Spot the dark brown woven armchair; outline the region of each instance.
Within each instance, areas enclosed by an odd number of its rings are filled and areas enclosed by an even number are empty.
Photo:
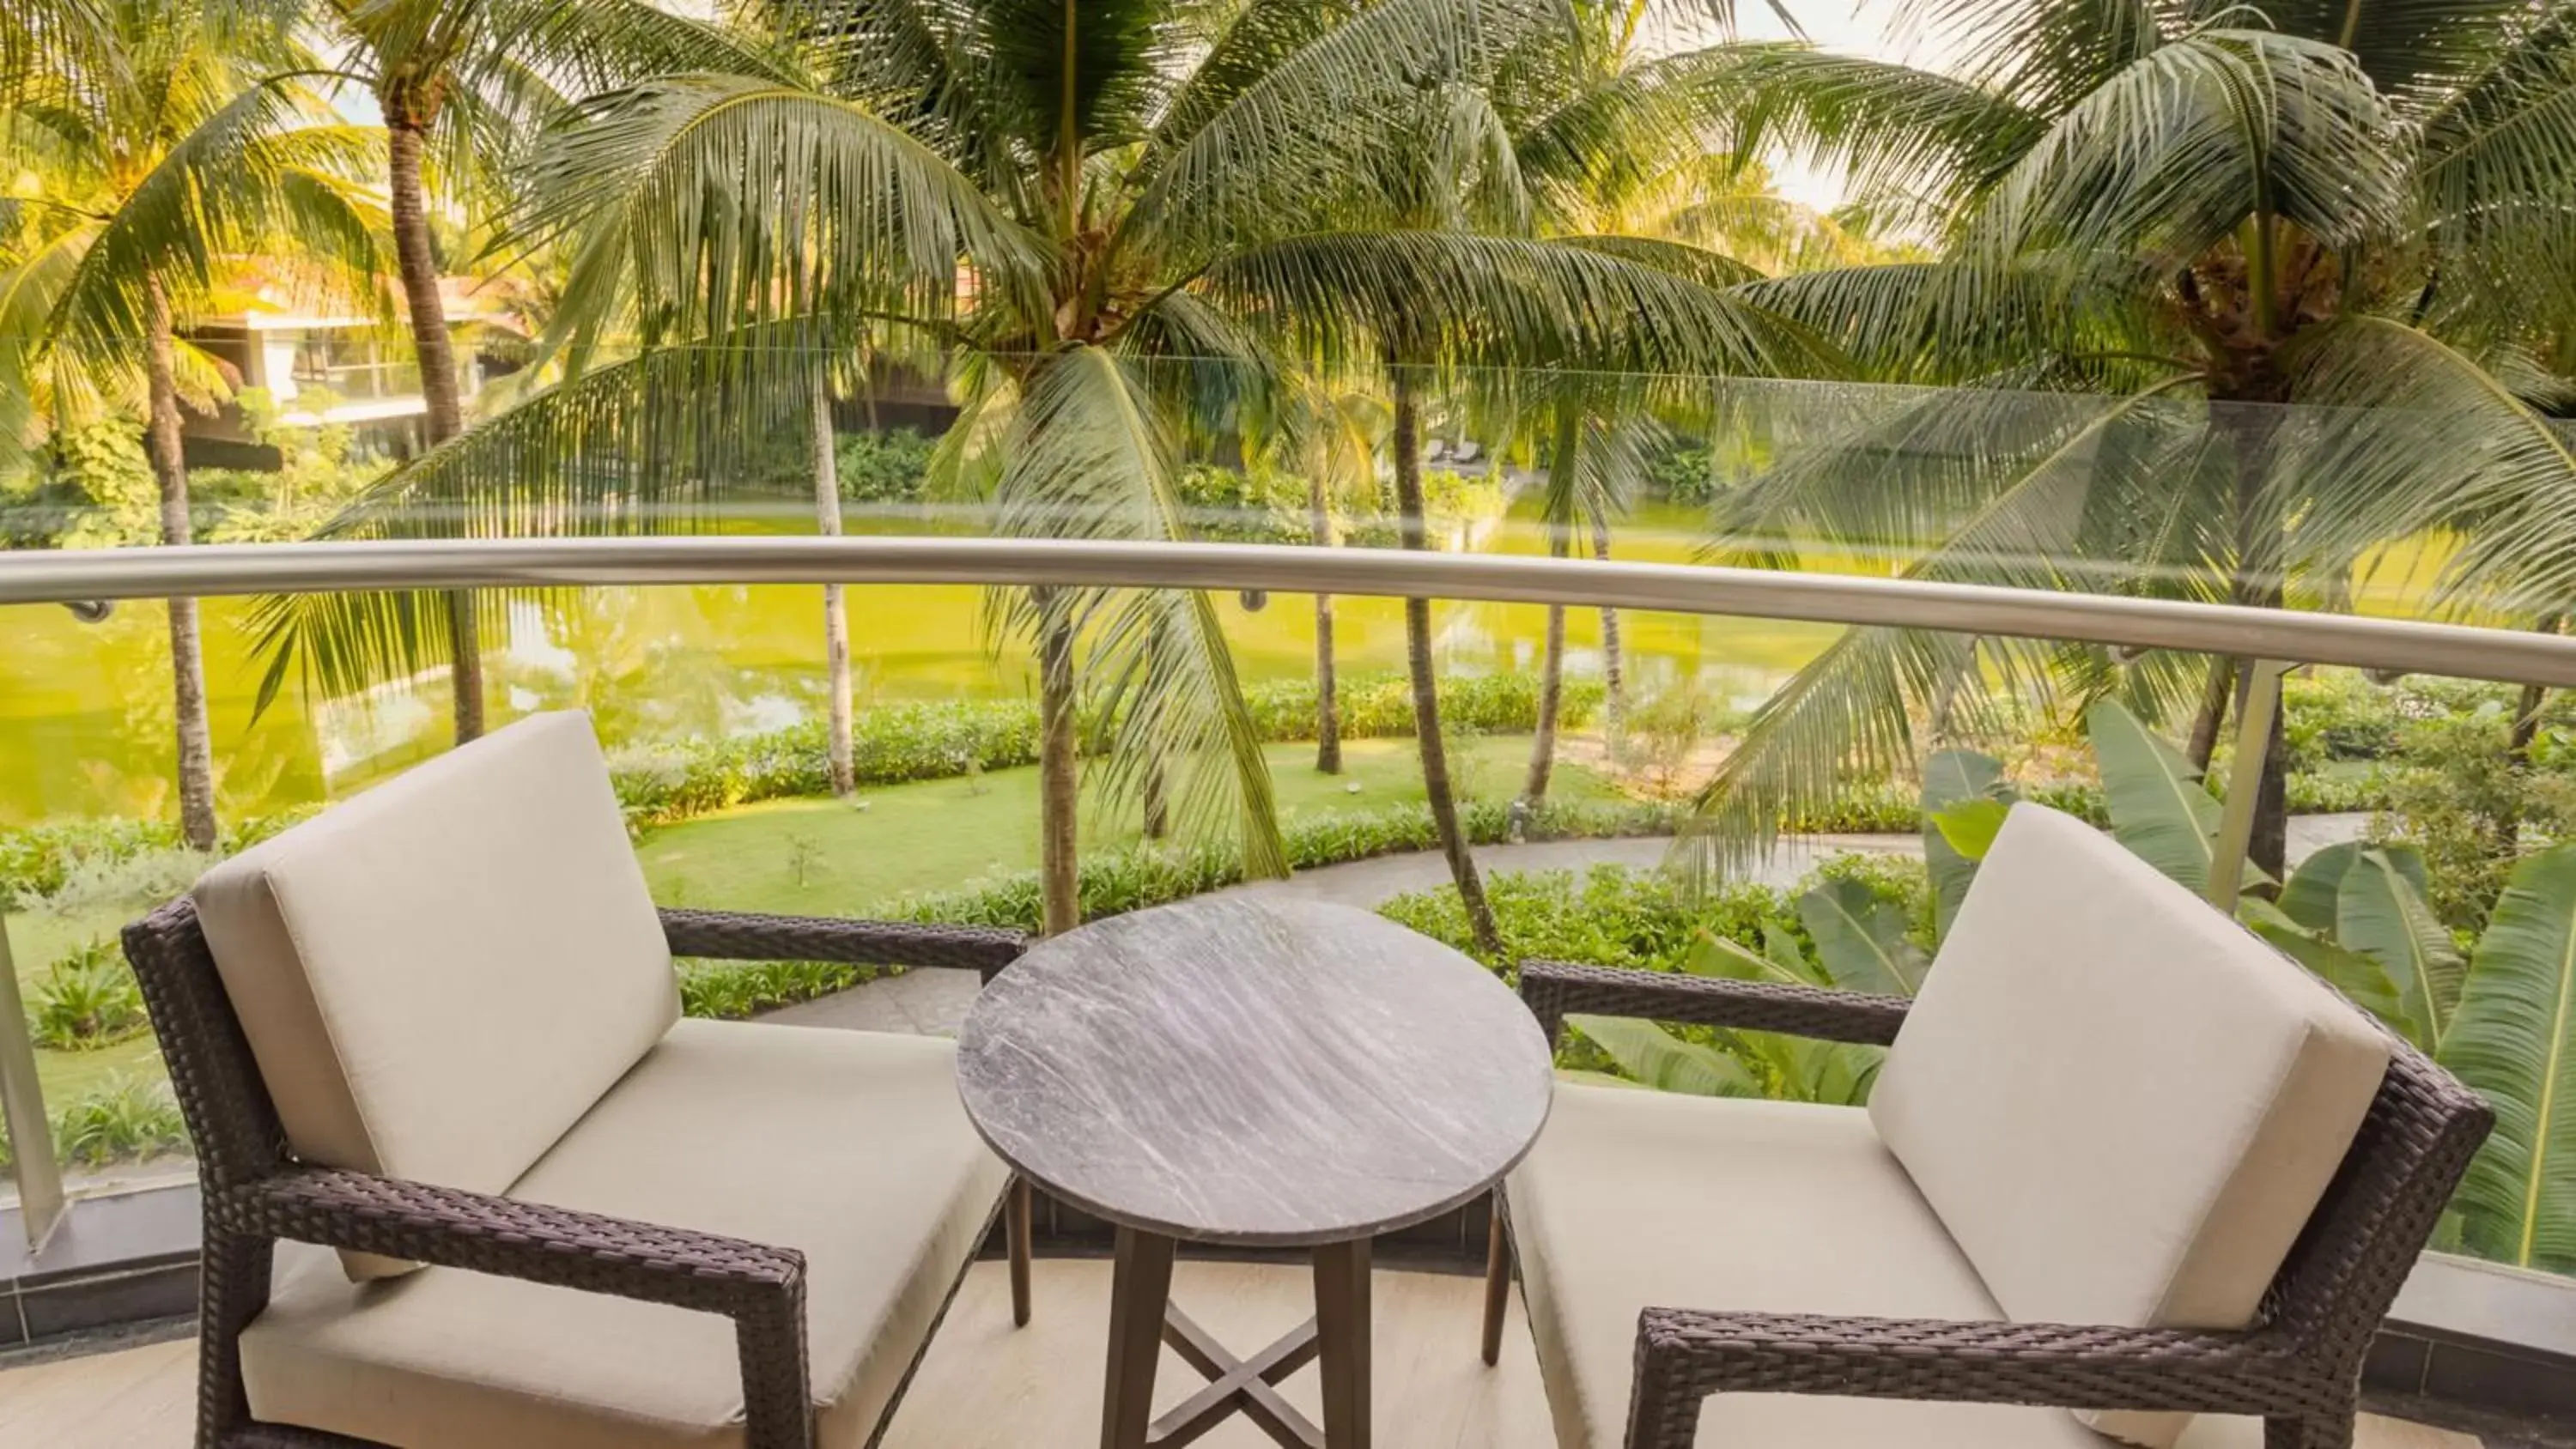
[[[1793,1394],[2261,1416],[2269,1449],[2331,1449],[2351,1443],[2362,1362],[2371,1341],[2493,1118],[2486,1104],[2410,1047],[2396,1042],[2388,1069],[2349,1152],[2271,1285],[2256,1324],[2239,1332],[1729,1312],[1704,1307],[1648,1306],[1638,1315],[1625,1442],[1629,1449],[1690,1449],[1707,1396],[1722,1393]],[[1522,968],[1522,994],[1553,1042],[1570,1014],[1618,1016],[1882,1046],[1892,1043],[1911,1006],[1904,998],[1533,961]],[[1498,1346],[1512,1254],[1508,1209],[1499,1191],[1485,1337],[1488,1362]]]
[[[192,903],[181,899],[127,928],[124,934],[197,1153],[204,1200],[198,1443],[208,1449],[273,1446],[357,1446],[370,1441],[253,1420],[242,1373],[240,1337],[270,1304],[273,1249],[280,1239],[723,1315],[733,1322],[743,1391],[743,1439],[751,1449],[801,1449],[815,1441],[806,1347],[806,1261],[795,1249],[391,1178],[301,1165],[293,1155]],[[666,909],[660,916],[673,955],[748,960],[814,960],[974,970],[988,981],[1022,952],[1025,938],[1013,932]],[[1016,1184],[1009,1195],[1015,1316],[1028,1315],[1027,1194]],[[889,1400],[873,1432],[893,1413]]]

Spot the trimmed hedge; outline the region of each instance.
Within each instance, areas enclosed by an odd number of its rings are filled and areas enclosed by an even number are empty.
[[[640,832],[745,803],[829,792],[828,735],[819,720],[759,735],[619,751],[611,773],[631,827]],[[1022,700],[899,703],[864,710],[855,717],[853,732],[854,773],[863,785],[889,785],[1029,765],[1037,761],[1039,719],[1036,703]],[[1536,728],[1537,681],[1527,674],[1449,676],[1439,684],[1444,725],[1461,733],[1526,733]],[[1401,674],[1367,674],[1337,681],[1346,738],[1411,737],[1414,723],[1409,688]],[[1293,742],[1315,738],[1315,690],[1312,681],[1289,679],[1252,684],[1243,691],[1248,709],[1264,741]],[[1598,681],[1567,681],[1560,717],[1565,728],[1579,728],[1597,712],[1603,693]]]
[[[1238,852],[1232,846],[1167,846],[1147,843],[1089,855],[1079,867],[1079,896],[1083,918],[1094,919],[1163,904],[1238,883],[1244,879]],[[1283,833],[1291,866],[1303,870],[1381,855],[1436,849],[1437,835],[1427,806],[1399,806],[1287,823]],[[866,912],[892,919],[1037,930],[1042,920],[1038,871],[1006,872],[952,891],[906,895]],[[1604,838],[1669,833],[1678,819],[1671,808],[1659,805],[1542,807],[1525,824],[1524,839]],[[1499,843],[1509,837],[1510,807],[1501,801],[1479,801],[1462,804],[1461,815],[1475,844]]]

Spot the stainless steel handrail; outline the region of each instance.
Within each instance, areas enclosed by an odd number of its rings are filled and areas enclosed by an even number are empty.
[[[2576,686],[2576,639],[2512,630],[2103,595],[1873,577],[1682,565],[1291,546],[958,538],[703,536],[289,544],[0,553],[0,605],[100,599],[429,588],[738,583],[963,583],[1205,588],[1552,604],[1899,627],[2197,652],[2563,687]]]

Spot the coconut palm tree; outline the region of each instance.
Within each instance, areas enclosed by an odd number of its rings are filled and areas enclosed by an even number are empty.
[[[1253,467],[1294,471],[1306,482],[1309,534],[1313,547],[1331,547],[1339,543],[1335,515],[1354,506],[1375,508],[1381,490],[1377,458],[1389,425],[1384,400],[1365,388],[1335,386],[1301,373],[1282,379],[1279,420],[1251,448]],[[1340,774],[1342,759],[1333,597],[1322,592],[1314,596],[1317,772]]]
[[[653,527],[728,483],[745,430],[795,424],[810,405],[811,356],[843,356],[866,335],[942,347],[963,409],[940,460],[953,486],[989,486],[995,529],[1007,535],[1152,541],[1186,537],[1172,484],[1183,418],[1263,393],[1288,359],[1326,371],[1471,358],[1561,358],[1672,370],[1756,367],[1791,328],[1719,290],[1606,251],[1424,225],[1418,147],[1424,123],[1462,114],[1519,39],[1564,17],[1546,0],[1390,0],[1368,7],[1304,0],[1234,9],[1155,0],[962,0],[770,0],[759,15],[786,40],[794,75],[683,73],[596,97],[542,146],[518,235],[577,249],[556,335],[571,380],[475,427],[409,466],[344,521],[344,535],[449,528],[463,511],[518,527]],[[1253,872],[1282,868],[1265,768],[1210,601],[1193,592],[1063,589],[1017,593],[996,602],[995,625],[1034,642],[1042,708],[1042,855],[1049,930],[1075,922],[1076,683],[1088,679],[1111,746],[1096,779],[1111,798],[1133,797],[1161,761],[1181,829],[1234,826]],[[299,662],[328,688],[393,674],[416,644],[419,600],[280,601],[270,614],[278,677]]]
[[[443,272],[430,224],[436,203],[425,180],[435,155],[447,200],[508,195],[502,169],[522,138],[567,103],[562,87],[581,92],[660,72],[711,65],[752,71],[761,64],[755,47],[713,26],[634,0],[326,0],[314,10],[341,54],[344,73],[366,87],[383,117],[387,139],[385,176],[405,319],[421,377],[425,442],[434,447],[464,427],[460,380],[440,284]],[[446,596],[443,621],[450,663],[455,737],[461,743],[485,729],[484,681],[474,595],[459,590]]]
[[[157,542],[179,546],[192,540],[187,470],[181,444],[183,400],[206,406],[226,385],[213,361],[178,338],[179,324],[247,258],[260,257],[272,276],[318,288],[362,289],[375,270],[381,218],[353,187],[379,146],[373,133],[334,117],[292,72],[312,66],[292,37],[291,12],[181,0],[49,4],[36,0],[0,23],[12,37],[0,50],[21,68],[0,77],[0,170],[39,177],[35,191],[13,195],[21,246],[0,268],[0,467],[18,462],[46,428],[76,428],[105,417],[140,418],[158,495]],[[196,850],[216,848],[215,786],[197,601],[173,598],[168,607],[182,838]]]
[[[1916,19],[1947,31],[1969,69],[1952,76],[1787,47],[1744,47],[1732,60],[1739,145],[1780,143],[1847,162],[1866,188],[1893,190],[1944,221],[1932,259],[1820,271],[1752,285],[1746,294],[1817,326],[1891,381],[1947,385],[1939,392],[1738,397],[1774,434],[1776,464],[1740,496],[1724,539],[1741,558],[1779,563],[1802,550],[1893,553],[1906,576],[2213,599],[2261,606],[2344,597],[2355,562],[2388,541],[2437,527],[2465,529],[2443,597],[2537,618],[2576,590],[2576,456],[2530,404],[2558,383],[2536,353],[2576,271],[2576,9],[2560,0],[2461,0],[2436,6],[2309,0],[2261,7],[2075,0],[1923,0]],[[2198,713],[2194,740],[2204,758],[2243,662],[2148,657],[2124,667],[2088,651],[1869,628],[1848,633],[1766,703],[1702,801],[1703,861],[1731,862],[1853,779],[1911,770],[1919,746],[1910,715],[1944,698],[1984,708],[1983,678],[2011,680],[2025,699],[2120,688],[2144,705]],[[2259,796],[2253,859],[2278,875],[2284,839],[2278,741]]]

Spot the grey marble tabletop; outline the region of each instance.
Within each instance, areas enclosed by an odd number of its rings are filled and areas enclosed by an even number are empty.
[[[1429,1219],[1483,1193],[1526,1153],[1548,1114],[1553,1084],[1550,1054],[1529,1011],[1494,975],[1457,951],[1365,911],[1314,902],[1207,898],[1098,921],[1038,945],[982,991],[960,1030],[957,1075],[967,1113],[997,1154],[1039,1185],[1089,1212],[1128,1226],[1201,1242],[1288,1246],[1344,1241]]]

